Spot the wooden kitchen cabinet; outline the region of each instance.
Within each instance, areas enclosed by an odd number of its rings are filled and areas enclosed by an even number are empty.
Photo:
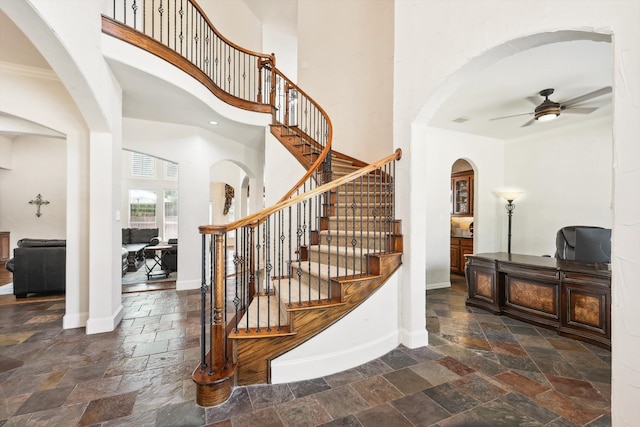
[[[453,174],[451,178],[452,198],[452,203],[451,214],[454,216],[473,216],[473,171],[465,171]]]
[[[451,255],[450,268],[451,272],[456,273],[464,273],[464,271],[466,260],[465,255],[472,254],[473,252],[473,238],[464,238],[452,237],[450,247]]]

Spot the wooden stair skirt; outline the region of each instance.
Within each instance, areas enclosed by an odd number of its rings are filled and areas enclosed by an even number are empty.
[[[362,303],[372,294],[378,290],[401,264],[401,253],[368,255],[373,275],[328,280],[326,276],[321,274],[322,278],[330,283],[333,295],[330,300],[323,290],[319,299],[316,293],[317,288],[313,287],[310,296],[307,285],[297,286],[297,280],[284,278],[274,280],[274,295],[280,295],[279,306],[286,322],[279,327],[273,323],[268,331],[266,326],[262,325],[258,333],[256,324],[250,324],[247,332],[247,325],[240,319],[237,331],[233,331],[234,325],[229,326],[230,354],[236,358],[213,376],[201,372],[200,365],[193,374],[193,378],[197,385],[196,394],[196,402],[203,407],[215,406],[225,402],[230,396],[233,386],[240,386],[270,382],[270,361],[294,348],[330,326]],[[303,289],[302,294],[297,293],[299,289]]]

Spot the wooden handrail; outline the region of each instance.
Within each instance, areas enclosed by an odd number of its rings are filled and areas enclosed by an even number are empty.
[[[280,199],[280,202],[288,199],[310,178],[312,174],[316,172],[320,166],[325,160],[327,156],[331,151],[332,139],[333,132],[331,120],[325,110],[310,97],[309,97],[307,93],[289,79],[287,76],[274,66],[273,69],[274,74],[277,74],[283,78],[288,85],[296,89],[300,93],[306,96],[321,113],[326,121],[328,129],[327,141],[323,149],[318,158],[307,171],[304,176],[300,178],[296,184]]]
[[[317,195],[331,190],[342,185],[352,181],[373,171],[394,160],[399,160],[402,155],[402,151],[398,148],[394,153],[351,173],[340,178],[322,185],[304,193],[289,199],[281,201],[256,213],[231,223],[224,225],[204,225],[199,227],[200,234],[218,234],[228,232],[242,227],[248,225],[258,225],[270,215],[284,208],[295,205],[301,202]]]

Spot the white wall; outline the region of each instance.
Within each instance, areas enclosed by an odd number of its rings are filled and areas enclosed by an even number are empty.
[[[43,238],[66,239],[66,211],[67,207],[66,184],[67,145],[64,139],[35,136],[19,136],[12,140],[13,166],[10,170],[0,169],[0,229],[11,232],[11,245],[12,251],[17,245],[17,241],[24,238]],[[49,204],[41,206],[41,217],[36,216],[37,207],[28,203],[36,198],[37,194],[41,194],[43,199],[49,201]]]
[[[133,119],[123,119],[123,148],[166,159],[179,164],[180,176],[178,181],[179,203],[179,241],[177,289],[193,289],[200,286],[200,278],[201,240],[198,227],[209,223],[210,166],[226,159],[241,164],[251,175],[255,175],[261,189],[262,183],[264,154],[222,137],[199,128]]]
[[[636,309],[640,302],[640,294],[637,287],[640,270],[640,223],[637,216],[640,211],[640,147],[637,143],[640,133],[640,67],[639,2],[619,0],[586,2],[574,0],[561,1],[495,0],[481,2],[465,0],[455,2],[406,0],[395,3],[394,98],[394,146],[402,148],[405,155],[425,154],[418,148],[422,142],[421,133],[414,134],[417,122],[426,125],[443,100],[463,81],[488,64],[535,43],[545,43],[553,40],[554,32],[568,30],[596,31],[613,34],[613,161],[612,320],[612,416],[614,425],[634,425],[637,421],[637,403],[640,399],[640,391],[637,386],[640,382],[640,312]],[[404,232],[418,239],[427,239],[427,233],[413,218],[424,216],[425,210],[408,198],[403,198],[398,208],[398,215],[412,217],[410,226]],[[411,191],[424,185],[427,171],[416,167],[397,176],[398,185]],[[405,314],[417,324],[425,315],[403,297],[411,292],[404,292],[401,303]],[[418,277],[413,272],[401,280],[404,287],[419,286]],[[405,254],[411,264],[416,257],[423,258],[426,253],[415,250],[412,244],[409,252]],[[439,190],[428,185],[429,195],[437,197]],[[427,159],[422,157],[413,163],[418,166]]]
[[[425,216],[410,219],[412,223],[419,221],[425,223],[426,231],[423,239],[419,239],[420,253],[425,253],[426,267],[426,288],[435,288],[449,285],[450,269],[450,221],[451,203],[450,199],[451,175],[451,166],[460,158],[467,160],[474,168],[474,252],[492,252],[500,249],[500,239],[501,213],[496,207],[496,201],[493,191],[503,185],[503,170],[494,166],[501,163],[504,156],[504,141],[429,127],[422,134],[416,137],[416,147],[419,146],[420,154],[414,153],[415,157],[424,162],[425,182],[411,197],[412,205],[417,200],[423,200]],[[419,263],[422,261],[411,256],[412,262]],[[409,235],[410,242],[414,237]]]
[[[197,2],[210,20],[213,25],[226,39],[243,48],[259,52],[261,52],[262,46],[262,26],[260,22],[243,1],[233,0],[199,0]]]
[[[612,149],[611,118],[603,118],[581,126],[563,128],[561,132],[542,133],[532,137],[511,141],[505,145],[505,186],[515,188],[525,192],[514,202],[516,206],[512,219],[512,252],[534,255],[554,255],[556,231],[566,225],[590,225],[612,228]],[[506,252],[507,217],[503,200],[499,199],[503,224],[501,228],[504,238],[502,247]]]
[[[361,160],[372,162],[392,153],[393,83],[393,0],[352,0],[337,2],[318,0],[298,1],[298,70],[299,86],[325,109],[333,124],[334,149]]]

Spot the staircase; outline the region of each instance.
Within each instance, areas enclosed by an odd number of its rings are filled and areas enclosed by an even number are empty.
[[[271,132],[308,171],[277,204],[230,224],[199,226],[202,242],[201,329],[201,361],[192,375],[197,387],[197,403],[203,406],[217,405],[229,398],[233,386],[270,382],[270,361],[330,327],[363,302],[382,285],[400,265],[403,247],[400,221],[395,219],[395,163],[401,156],[400,150],[370,165],[331,149],[332,129],[330,118],[318,104],[275,67],[275,56],[242,50],[218,33],[194,0],[169,0],[157,10],[145,10],[146,2],[139,4],[134,0],[114,2],[112,15],[103,17],[103,32],[149,51],[194,76],[221,99],[234,106],[258,112],[269,112],[272,116]],[[157,29],[153,22],[165,23]]]

